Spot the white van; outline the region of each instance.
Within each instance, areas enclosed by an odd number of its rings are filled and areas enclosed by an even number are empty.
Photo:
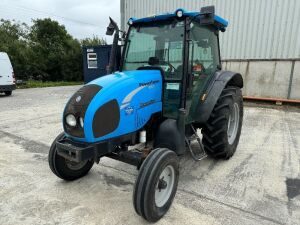
[[[0,93],[4,93],[3,92],[8,96],[12,94],[12,92],[16,87],[15,83],[15,79],[13,69],[9,58],[6,52],[0,52]]]

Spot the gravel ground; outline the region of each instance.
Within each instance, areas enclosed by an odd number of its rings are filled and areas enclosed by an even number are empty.
[[[135,168],[120,162],[105,158],[101,159],[100,164],[95,166],[87,176],[74,182],[66,182],[59,179],[49,170],[47,159],[49,147],[56,135],[62,131],[61,118],[63,108],[69,97],[79,86],[16,90],[11,97],[0,96],[0,225],[31,224],[110,224],[147,224],[143,219],[136,215],[132,205],[132,192],[137,172]],[[259,224],[300,224],[300,109],[295,107],[275,106],[265,106],[252,104],[245,107],[243,128],[239,146],[235,155],[228,161],[218,161],[208,158],[199,162],[193,161],[189,154],[181,158],[181,169],[179,186],[173,205],[165,217],[156,224]]]

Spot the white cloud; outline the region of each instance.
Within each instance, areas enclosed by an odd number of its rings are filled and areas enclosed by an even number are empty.
[[[49,17],[52,19],[56,20],[61,24],[65,25],[68,32],[76,38],[81,39],[87,37],[91,37],[95,35],[106,38],[111,43],[112,38],[105,35],[107,24],[108,26],[109,21],[108,17],[110,16],[120,24],[120,0],[1,0],[0,5],[0,18],[9,19],[13,19],[30,24],[32,19]]]

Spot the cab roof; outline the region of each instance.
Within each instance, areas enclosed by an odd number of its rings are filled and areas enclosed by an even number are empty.
[[[199,12],[195,11],[188,11],[182,8],[179,8],[174,11],[175,12],[170,12],[162,14],[147,16],[149,17],[139,18],[131,18],[127,21],[131,21],[131,24],[135,24],[149,22],[153,22],[158,21],[167,20],[171,18],[175,18],[177,17],[177,13],[178,11],[182,11],[182,16],[185,17],[194,17],[200,15],[200,10]],[[218,29],[221,30],[225,30],[225,29],[228,25],[228,21],[217,15],[214,15],[214,22],[216,23],[212,24]]]

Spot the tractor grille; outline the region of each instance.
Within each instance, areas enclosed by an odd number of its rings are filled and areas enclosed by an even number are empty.
[[[65,132],[75,137],[78,137],[83,138],[84,136],[84,129],[80,126],[79,119],[80,117],[84,118],[87,109],[90,103],[93,98],[102,88],[101,86],[93,84],[89,85],[86,85],[79,89],[70,99],[65,108],[64,114],[63,117],[63,124]],[[71,127],[66,124],[65,120],[65,116],[69,114],[73,114],[77,120],[77,126],[75,127]]]

